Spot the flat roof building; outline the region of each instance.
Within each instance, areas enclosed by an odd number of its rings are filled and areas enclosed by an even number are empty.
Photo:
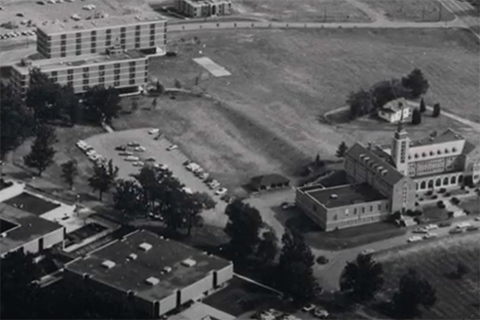
[[[61,22],[42,25],[37,28],[37,51],[47,58],[57,58],[102,53],[108,48],[115,45],[119,45],[124,49],[156,49],[157,52],[164,52],[167,39],[167,20],[159,14],[143,14],[141,15],[135,15],[113,16],[105,18],[79,21],[71,20],[67,22]]]
[[[119,89],[130,88],[137,90],[148,82],[148,57],[135,50],[125,50],[118,48],[110,48],[107,53],[99,54],[91,54],[79,56],[71,56],[64,58],[23,61],[18,63],[13,66],[11,80],[13,93],[18,96],[24,97],[28,89],[30,78],[30,71],[36,68],[46,75],[54,81],[62,85],[68,85],[73,87],[75,93],[81,93],[86,91],[90,87],[101,85],[105,87],[113,87]]]
[[[227,15],[232,13],[232,1],[228,0],[175,0],[174,5],[176,10],[180,13],[186,16],[193,17],[207,17],[214,16]]]
[[[27,253],[37,253],[58,244],[63,246],[64,236],[64,227],[57,223],[49,221],[38,216],[36,214],[27,212],[4,203],[0,203],[0,223],[1,227],[0,248],[0,256],[3,256],[10,252],[14,251],[21,250]]]
[[[98,250],[65,265],[66,277],[72,281],[82,281],[87,285],[91,285],[100,290],[106,290],[135,304],[139,308],[156,318],[188,302],[197,300],[223,285],[233,277],[233,264],[221,258],[207,254],[198,250],[175,241],[165,239],[155,234],[141,230],[125,236],[122,240],[116,241]]]

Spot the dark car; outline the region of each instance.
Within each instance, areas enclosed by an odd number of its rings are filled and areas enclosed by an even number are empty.
[[[319,256],[316,260],[317,263],[321,265],[327,264],[329,261],[329,259],[324,256]]]
[[[115,150],[120,151],[124,151],[128,148],[124,145],[120,145],[122,146],[117,146],[115,149]]]
[[[178,56],[177,52],[173,51],[167,51],[166,53],[166,57],[176,57]]]
[[[440,227],[447,227],[451,226],[451,222],[441,222],[437,225]]]

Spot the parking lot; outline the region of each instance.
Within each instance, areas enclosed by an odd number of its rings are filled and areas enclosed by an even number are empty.
[[[156,163],[166,165],[173,175],[194,192],[207,192],[217,203],[215,210],[208,210],[203,212],[203,217],[206,223],[222,227],[226,224],[227,219],[224,214],[226,202],[222,201],[218,195],[215,195],[214,190],[209,189],[206,184],[192,173],[186,169],[183,163],[189,159],[178,149],[167,152],[167,148],[172,144],[164,138],[154,140],[155,136],[148,133],[151,128],[143,128],[96,135],[84,140],[87,144],[94,148],[97,153],[108,160],[111,159],[114,165],[119,167],[118,179],[130,179],[132,174],[138,173],[141,168],[133,165],[134,162],[129,162],[125,161],[125,156],[120,155],[121,151],[114,150],[118,146],[125,145],[131,142],[138,142],[146,151],[139,152],[129,148],[128,150],[132,151],[134,156],[138,156],[141,161],[151,157],[156,158]]]

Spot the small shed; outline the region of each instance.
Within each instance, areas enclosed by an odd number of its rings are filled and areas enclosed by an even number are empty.
[[[281,175],[277,174],[270,174],[264,175],[254,177],[251,179],[250,186],[254,191],[262,191],[272,189],[276,189],[288,187],[290,183],[289,179]]]

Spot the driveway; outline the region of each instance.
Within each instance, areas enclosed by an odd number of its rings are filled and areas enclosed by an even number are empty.
[[[183,164],[188,158],[178,149],[171,151],[166,150],[171,143],[165,139],[154,140],[155,135],[148,134],[149,128],[131,130],[120,131],[92,136],[85,141],[95,149],[97,153],[113,161],[114,165],[119,167],[118,179],[131,179],[130,175],[138,173],[142,167],[134,167],[132,163],[124,161],[124,156],[120,156],[118,151],[114,150],[116,146],[123,145],[131,141],[141,143],[139,144],[147,149],[143,152],[135,152],[133,153],[141,159],[146,159],[150,157],[154,157],[157,163],[165,164],[173,174],[183,184],[194,192],[205,192],[211,196],[217,203],[215,210],[209,210],[202,213],[206,223],[222,227],[226,224],[227,219],[224,214],[226,203],[223,201],[198,178],[186,169]]]

